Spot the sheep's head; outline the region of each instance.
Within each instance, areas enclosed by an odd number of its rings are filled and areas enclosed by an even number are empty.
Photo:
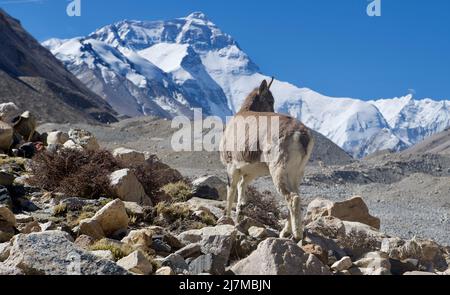
[[[272,80],[269,84],[266,80],[263,80],[259,88],[256,88],[245,100],[240,112],[246,111],[261,112],[274,112],[274,98],[270,89],[271,85],[273,84],[274,78]]]

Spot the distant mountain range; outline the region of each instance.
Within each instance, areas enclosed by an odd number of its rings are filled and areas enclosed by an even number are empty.
[[[201,12],[196,12],[186,17],[167,21],[122,21],[99,29],[88,36],[66,40],[52,39],[43,43],[61,62],[89,88],[107,101],[118,113],[128,116],[155,115],[170,118],[179,114],[190,115],[192,108],[201,107],[206,115],[228,116],[238,110],[245,96],[264,79],[269,79],[240,47],[231,36],[223,32]],[[401,151],[413,145],[427,137],[440,132],[450,126],[450,101],[416,100],[410,95],[398,98],[370,101],[348,98],[335,98],[326,96],[307,88],[301,88],[286,82],[275,81],[273,88],[277,111],[295,116],[316,131],[326,136],[354,157],[360,158],[380,150]]]
[[[106,101],[90,90],[62,65],[48,50],[43,47],[30,35],[23,29],[19,21],[11,17],[0,9],[0,102],[14,102],[20,109],[32,111],[40,120],[55,122],[78,122],[82,121],[93,122],[115,122],[117,114]]]

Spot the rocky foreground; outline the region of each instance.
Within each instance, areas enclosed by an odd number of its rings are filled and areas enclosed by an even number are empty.
[[[359,275],[450,274],[450,247],[444,247],[433,241],[416,238],[407,240],[380,233],[380,219],[371,215],[367,206],[361,197],[354,197],[346,201],[334,202],[324,199],[315,199],[308,206],[305,216],[305,238],[300,244],[287,239],[278,239],[279,231],[285,220],[268,195],[250,188],[251,201],[244,220],[238,224],[222,215],[225,204],[226,186],[219,178],[212,176],[201,177],[191,182],[152,155],[125,148],[118,148],[110,152],[101,149],[94,135],[85,130],[55,131],[39,135],[31,114],[21,115],[20,124],[7,122],[5,110],[0,132],[1,146],[4,152],[0,159],[0,275],[61,275],[65,274],[142,275],[210,274],[263,275]]]

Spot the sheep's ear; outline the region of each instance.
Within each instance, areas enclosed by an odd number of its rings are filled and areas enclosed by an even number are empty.
[[[260,86],[259,91],[260,94],[264,92],[264,91],[268,89],[268,85],[266,80],[263,80],[263,81]]]

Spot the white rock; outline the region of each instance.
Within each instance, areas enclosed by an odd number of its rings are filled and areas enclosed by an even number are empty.
[[[48,133],[47,138],[47,145],[53,144],[58,145],[63,145],[69,140],[69,136],[67,133],[60,131],[56,131]]]
[[[91,253],[98,257],[102,259],[105,259],[109,260],[114,261],[114,257],[111,251],[109,250],[97,250],[95,251],[91,251]]]
[[[18,214],[14,216],[16,217],[15,218],[17,222],[18,223],[28,223],[34,221],[34,218],[31,216],[24,214]]]
[[[166,266],[160,268],[156,271],[155,275],[164,275],[166,276],[175,275],[175,274],[171,268],[172,267]]]
[[[340,260],[334,263],[331,267],[331,269],[341,272],[345,270],[347,270],[351,268],[353,263],[350,257],[346,256],[347,257],[344,257]]]
[[[78,146],[80,146],[84,149],[90,151],[94,151],[100,149],[100,147],[98,143],[96,138],[88,131],[80,129],[71,129],[68,134],[70,139]]]
[[[83,150],[83,147],[82,146],[77,144],[72,140],[71,139],[67,141],[63,144],[64,148],[70,149]]]
[[[113,155],[116,159],[121,161],[126,164],[131,165],[136,165],[143,164],[145,161],[145,154],[141,152],[135,150],[124,148],[120,147],[122,148],[118,148],[113,151]]]
[[[10,102],[8,103],[4,103],[0,104],[0,120],[9,124],[12,123],[13,119],[14,119],[20,115],[20,111],[18,107],[14,103]]]
[[[136,274],[143,275],[148,275],[152,273],[153,269],[152,265],[148,260],[142,253],[142,252],[138,250],[139,251],[135,251],[126,257],[123,258],[118,261],[117,260],[117,264],[127,270]]]
[[[123,169],[114,172],[109,176],[111,186],[114,191],[119,198],[124,201],[129,202],[135,202],[139,204],[147,206],[152,206],[150,198],[146,195],[145,191],[142,185],[134,174],[130,169]]]

